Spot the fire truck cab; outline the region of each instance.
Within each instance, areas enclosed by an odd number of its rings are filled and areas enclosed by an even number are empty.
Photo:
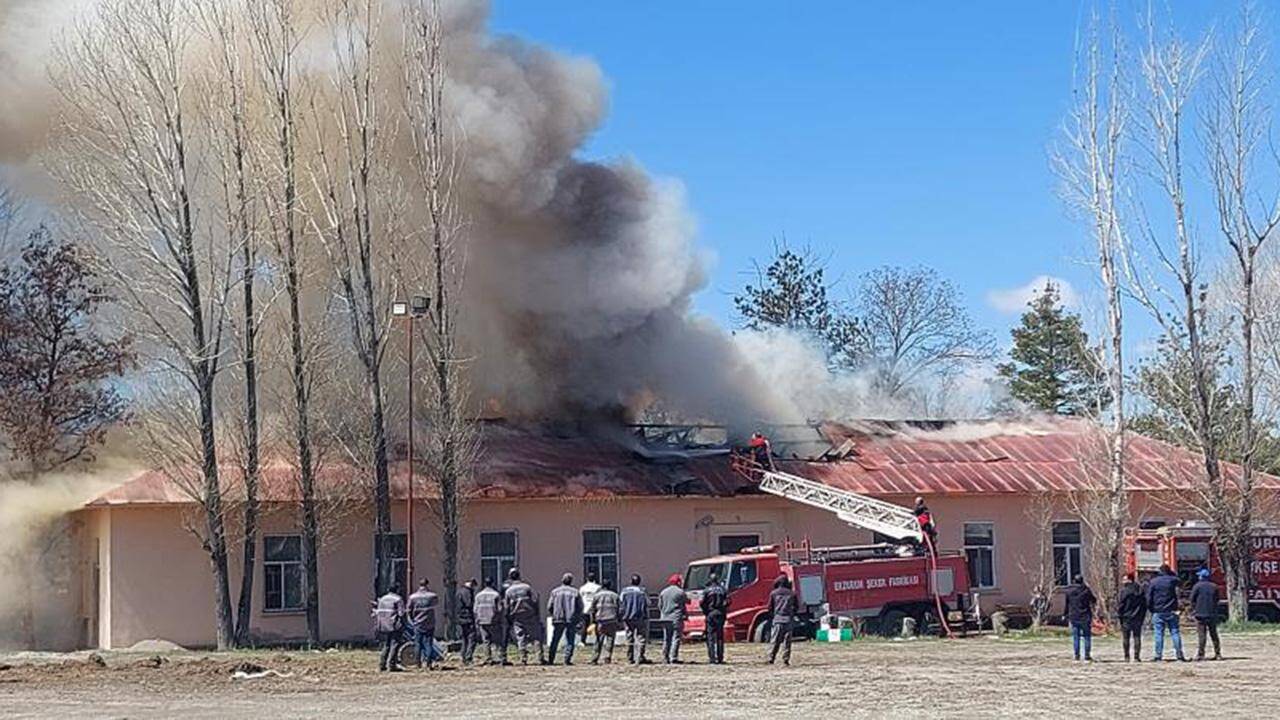
[[[1154,576],[1165,563],[1177,574],[1183,590],[1189,592],[1199,569],[1208,567],[1213,581],[1225,590],[1225,579],[1220,558],[1213,537],[1213,528],[1203,525],[1165,526],[1157,529],[1129,529],[1125,535],[1126,566],[1142,583]],[[1252,585],[1249,590],[1250,603],[1249,618],[1256,621],[1280,622],[1280,526],[1256,529],[1252,539],[1253,558],[1251,564]],[[1221,614],[1226,616],[1225,593]]]
[[[807,542],[797,546],[764,546],[745,549],[739,553],[691,561],[685,574],[685,588],[689,598],[685,633],[692,639],[705,637],[705,622],[699,606],[702,591],[715,571],[727,589],[729,604],[725,630],[726,641],[765,641],[770,634],[769,599],[774,580],[780,575],[788,576],[801,601],[800,634],[811,636],[821,617],[829,615],[861,619],[868,631],[890,636],[899,634],[904,618],[914,618],[919,632],[939,624],[938,605],[944,614],[965,609],[965,598],[968,592],[968,571],[965,557],[957,552],[939,554],[936,573],[927,554],[905,554],[901,545],[883,544],[812,549]]]

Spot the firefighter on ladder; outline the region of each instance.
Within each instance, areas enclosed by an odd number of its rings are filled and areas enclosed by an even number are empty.
[[[937,530],[931,513],[923,497],[917,497],[915,501],[914,514],[922,532],[927,539],[927,543],[928,549],[931,554],[936,554],[936,548]]]

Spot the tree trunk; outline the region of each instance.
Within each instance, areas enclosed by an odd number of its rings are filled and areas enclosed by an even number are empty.
[[[218,473],[214,427],[213,378],[206,372],[200,381],[200,427],[203,461],[203,474],[205,486],[205,501],[206,531],[205,546],[210,559],[214,582],[214,595],[217,649],[223,650],[235,647],[235,634],[229,583],[227,543],[222,508],[220,482]]]
[[[251,626],[253,588],[256,571],[256,550],[259,509],[258,485],[260,468],[256,354],[256,331],[254,287],[254,265],[256,261],[251,245],[246,239],[243,258],[245,264],[244,295],[245,347],[244,351],[246,456],[245,461],[245,504],[243,516],[242,573],[236,620],[236,642],[239,647],[247,644]]]

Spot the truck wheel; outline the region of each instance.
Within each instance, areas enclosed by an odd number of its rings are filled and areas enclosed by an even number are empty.
[[[885,612],[881,619],[880,628],[880,634],[884,637],[888,638],[897,637],[902,631],[903,622],[907,616],[907,613],[896,609]]]
[[[1262,607],[1251,607],[1248,612],[1248,618],[1250,621],[1266,623],[1275,623],[1280,622],[1280,609],[1273,607],[1260,606]]]
[[[767,620],[760,620],[754,628],[752,635],[752,640],[757,643],[768,643],[771,638],[771,623]]]

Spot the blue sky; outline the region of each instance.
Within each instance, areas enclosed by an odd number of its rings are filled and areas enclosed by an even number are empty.
[[[1047,154],[1069,101],[1073,49],[1084,6],[1077,2],[594,2],[494,0],[492,28],[598,61],[611,85],[610,117],[582,153],[591,158],[633,157],[656,174],[682,180],[699,227],[699,243],[716,255],[710,287],[698,297],[697,307],[729,325],[734,321],[731,294],[745,281],[751,258],[765,258],[780,235],[831,257],[832,271],[852,282],[860,273],[882,264],[929,265],[958,285],[977,321],[1005,343],[1016,314],[996,309],[987,294],[1024,285],[1040,274],[1066,278],[1088,302],[1095,292],[1084,230],[1065,215]],[[1179,15],[1203,15],[1209,3],[1190,3]]]

